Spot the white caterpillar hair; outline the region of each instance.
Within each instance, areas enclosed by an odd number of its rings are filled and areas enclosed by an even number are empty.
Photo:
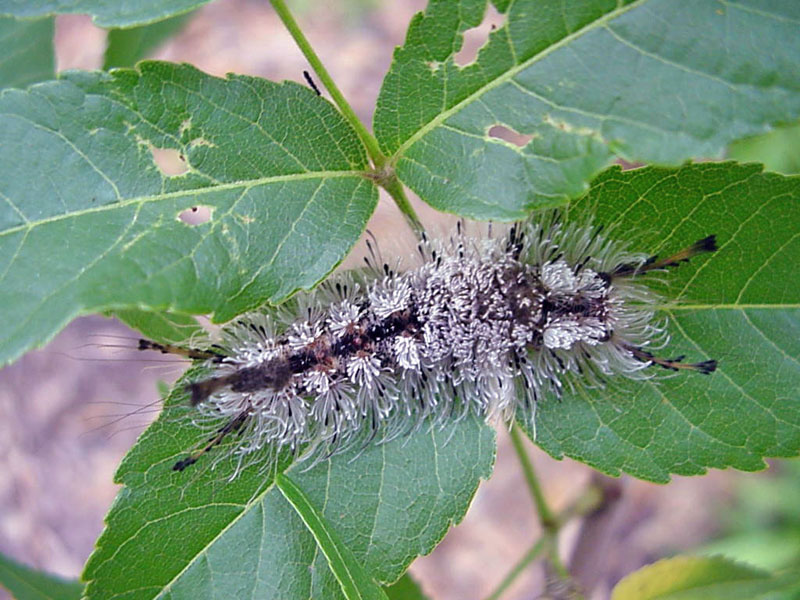
[[[664,322],[656,318],[652,307],[660,300],[640,279],[646,272],[674,265],[698,253],[716,249],[712,235],[660,262],[607,238],[600,227],[561,222],[555,213],[540,220],[514,226],[504,237],[470,238],[459,230],[445,240],[423,241],[419,246],[419,265],[403,270],[379,263],[374,252],[366,270],[333,276],[311,292],[301,295],[279,308],[248,313],[223,328],[220,340],[209,349],[181,353],[204,360],[212,373],[187,385],[191,401],[203,415],[225,423],[205,446],[174,465],[181,471],[235,430],[242,435],[235,451],[242,460],[268,448],[270,457],[285,449],[320,459],[358,445],[389,440],[424,426],[439,426],[473,413],[489,419],[533,419],[536,403],[547,397],[560,398],[566,385],[602,385],[606,378],[618,376],[637,379],[649,376],[649,365],[710,373],[716,361],[689,363],[656,357],[651,351],[668,343]],[[142,340],[141,348],[174,351],[175,347]]]

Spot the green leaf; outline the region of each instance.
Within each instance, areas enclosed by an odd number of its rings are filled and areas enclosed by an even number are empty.
[[[687,372],[645,381],[612,381],[607,388],[566,394],[562,401],[546,400],[538,404],[536,442],[554,457],[570,456],[613,476],[625,472],[644,479],[665,483],[671,474],[691,475],[704,473],[709,467],[751,471],[765,468],[763,458],[796,456],[800,448],[800,282],[795,272],[800,259],[800,178],[761,172],[761,166],[706,162],[677,169],[649,168],[625,171],[612,167],[595,180],[589,193],[570,208],[570,218],[584,219],[591,214],[618,238],[631,239],[634,249],[667,256],[712,233],[717,235],[719,250],[669,271],[663,278],[669,281],[659,313],[668,320],[671,342],[660,353],[671,356],[686,354],[689,360],[718,359],[719,368],[709,376]]]
[[[18,17],[32,17],[71,13],[90,14],[97,25],[103,27],[128,27],[156,22],[175,15],[183,14],[211,1],[209,0],[116,0],[112,2],[105,0],[0,0],[0,15],[12,15]]]
[[[130,327],[136,330],[149,340],[175,344],[188,340],[194,335],[204,331],[197,321],[193,316],[176,313],[171,313],[160,311],[147,311],[131,309],[114,311],[108,316],[114,316]]]
[[[777,524],[776,530],[772,531],[768,529],[753,529],[744,533],[728,536],[720,540],[705,544],[701,548],[694,550],[695,553],[710,556],[722,554],[732,559],[748,563],[755,567],[773,570],[795,566],[800,558],[800,530],[796,527],[783,528],[778,517],[774,519]]]
[[[585,191],[591,178],[615,155],[630,161],[675,164],[693,156],[718,156],[731,140],[766,131],[769,124],[793,120],[800,116],[800,80],[795,75],[800,56],[800,4],[792,0],[760,2],[701,0],[528,0],[493,2],[507,22],[492,33],[473,64],[461,67],[453,61],[462,44],[462,33],[482,22],[486,0],[432,1],[410,24],[405,44],[396,50],[392,66],[383,83],[375,116],[375,133],[384,151],[393,158],[399,178],[429,204],[438,209],[476,218],[510,220],[522,218],[532,209],[561,204]],[[489,135],[495,125],[533,138],[523,148]],[[755,39],[770,40],[769,44],[752,44]]]
[[[800,591],[800,573],[796,572],[776,575],[721,557],[699,557],[679,556],[649,565],[625,577],[614,589],[611,596],[613,600],[777,600],[797,598]]]
[[[54,74],[54,51],[53,47],[54,19],[50,18],[22,21],[9,17],[0,17],[0,45],[3,49],[3,54],[0,60],[0,88],[14,87],[23,88],[33,83],[53,78]]]
[[[277,474],[276,479],[277,486],[285,498],[298,514],[306,527],[311,533],[318,548],[325,558],[328,566],[339,584],[343,594],[348,600],[366,598],[370,598],[387,600],[385,593],[374,581],[370,579],[347,546],[343,544],[329,522],[317,509],[301,488],[296,485],[292,479],[284,474]]]
[[[427,598],[423,593],[419,586],[409,574],[405,573],[397,582],[385,588],[386,594],[390,600],[427,600]]]
[[[800,123],[778,127],[769,133],[737,141],[732,144],[728,151],[728,157],[741,162],[762,162],[768,170],[786,174],[800,174]]]
[[[0,554],[0,585],[8,590],[16,600],[77,600],[81,598],[84,586],[80,582],[67,580],[23,566]]]
[[[440,431],[421,431],[407,438],[338,455],[307,470],[307,463],[292,464],[292,458],[284,456],[276,468],[286,494],[275,485],[275,473],[252,464],[230,480],[238,465],[228,451],[240,441],[235,440],[182,473],[171,470],[174,463],[207,439],[209,433],[193,424],[194,410],[185,405],[185,394],[175,392],[158,420],[146,431],[121,464],[115,480],[124,485],[106,519],[107,525],[84,571],[88,598],[226,598],[242,597],[319,598],[345,598],[334,566],[330,563],[331,549],[341,549],[348,565],[354,560],[378,583],[394,582],[417,555],[428,552],[440,541],[451,524],[462,519],[480,480],[490,475],[495,451],[493,430],[479,419],[469,419]],[[324,541],[319,528],[329,535],[332,542]]]
[[[103,70],[109,70],[113,68],[132,67],[140,60],[146,57],[163,42],[171,37],[183,28],[193,14],[187,13],[152,24],[128,29],[113,29],[108,32],[108,42],[104,57]]]
[[[72,318],[82,313],[133,308],[192,314],[210,313],[220,323],[266,301],[281,302],[298,290],[311,288],[342,260],[362,232],[377,202],[377,188],[361,175],[367,166],[366,154],[355,133],[331,104],[299,84],[278,84],[247,76],[211,77],[185,65],[143,61],[136,70],[115,70],[112,74],[71,72],[58,81],[37,85],[24,92],[9,89],[0,98],[0,298],[4,326],[0,332],[0,365],[49,339]],[[168,177],[155,165],[151,148],[165,149],[182,159],[189,171]],[[200,205],[211,211],[209,222],[191,225],[178,218],[182,212]]]

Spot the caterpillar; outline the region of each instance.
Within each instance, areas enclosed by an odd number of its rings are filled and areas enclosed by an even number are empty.
[[[564,223],[557,213],[513,226],[505,235],[474,238],[465,235],[461,223],[449,238],[420,241],[416,267],[389,266],[369,241],[365,269],[336,275],[278,308],[252,311],[222,328],[218,341],[204,349],[192,349],[140,339],[139,349],[179,354],[204,363],[208,374],[185,385],[193,407],[220,425],[206,444],[175,463],[173,469],[182,472],[234,431],[240,435],[236,452],[241,460],[268,449],[273,453],[288,449],[304,458],[324,458],[358,445],[387,441],[426,426],[436,427],[472,414],[509,423],[518,418],[534,419],[536,404],[546,397],[560,398],[566,388],[577,385],[602,386],[612,377],[651,378],[651,367],[708,374],[715,370],[717,361],[684,362],[685,356],[667,359],[656,353],[668,343],[665,322],[656,318],[654,307],[661,299],[645,282],[647,274],[680,264],[698,254],[716,251],[715,236],[709,236],[663,259],[630,250],[627,245],[610,239],[599,225]]]

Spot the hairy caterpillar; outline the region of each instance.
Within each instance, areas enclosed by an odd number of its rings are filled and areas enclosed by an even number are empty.
[[[601,227],[563,223],[553,214],[540,220],[516,225],[503,237],[469,238],[459,229],[447,240],[425,240],[418,246],[420,265],[402,271],[379,260],[372,245],[367,270],[335,276],[278,309],[252,312],[223,327],[219,341],[204,349],[187,349],[141,339],[139,348],[176,353],[205,362],[211,374],[185,386],[201,414],[224,423],[204,446],[173,465],[175,470],[183,470],[233,432],[241,434],[237,451],[241,460],[267,448],[274,452],[287,448],[320,459],[359,444],[388,440],[428,424],[436,426],[471,413],[511,422],[519,413],[532,420],[536,403],[546,396],[560,397],[565,385],[603,385],[608,377],[647,378],[650,366],[710,374],[717,367],[714,360],[685,364],[683,356],[667,360],[652,353],[668,343],[664,323],[655,318],[653,306],[660,298],[641,281],[647,273],[679,264],[695,255],[717,249],[712,235],[664,259],[634,252],[606,237]]]

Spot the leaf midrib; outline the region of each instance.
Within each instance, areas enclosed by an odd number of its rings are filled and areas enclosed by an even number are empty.
[[[148,196],[139,196],[95,207],[90,207],[37,220],[28,222],[0,231],[0,238],[21,231],[29,231],[37,227],[64,220],[95,213],[99,213],[132,205],[138,205],[187,196],[198,196],[226,190],[242,188],[247,189],[267,184],[315,179],[319,178],[326,179],[330,178],[359,177],[365,176],[364,171],[354,170],[345,170],[341,171],[322,171],[266,177],[228,183],[207,187],[169,192]]]
[[[267,493],[277,486],[274,479],[264,489],[263,491],[253,496],[242,508],[241,512],[237,515],[214,536],[188,561],[186,565],[171,578],[167,583],[160,587],[160,591],[154,598],[163,598],[165,593],[170,591],[172,587],[196,562],[200,557],[204,556],[211,547],[228,531],[255,507],[262,502]],[[208,504],[197,508],[208,508]]]
[[[481,86],[461,101],[440,113],[421,127],[401,144],[390,158],[391,163],[395,163],[403,154],[421,138],[441,124],[452,115],[460,111],[462,107],[469,104],[482,95],[508,81],[519,72],[590,31],[599,28],[605,27],[608,22],[644,4],[650,0],[637,0],[626,6],[613,10],[597,20],[566,36],[555,43],[508,70],[494,79]]]
[[[361,574],[354,571],[334,538],[333,534],[326,521],[313,504],[302,489],[290,478],[283,473],[278,473],[275,479],[275,485],[289,505],[294,509],[314,539],[318,548],[324,555],[331,571],[337,580],[344,595],[349,599],[360,599],[364,598],[361,587],[357,581]]]

